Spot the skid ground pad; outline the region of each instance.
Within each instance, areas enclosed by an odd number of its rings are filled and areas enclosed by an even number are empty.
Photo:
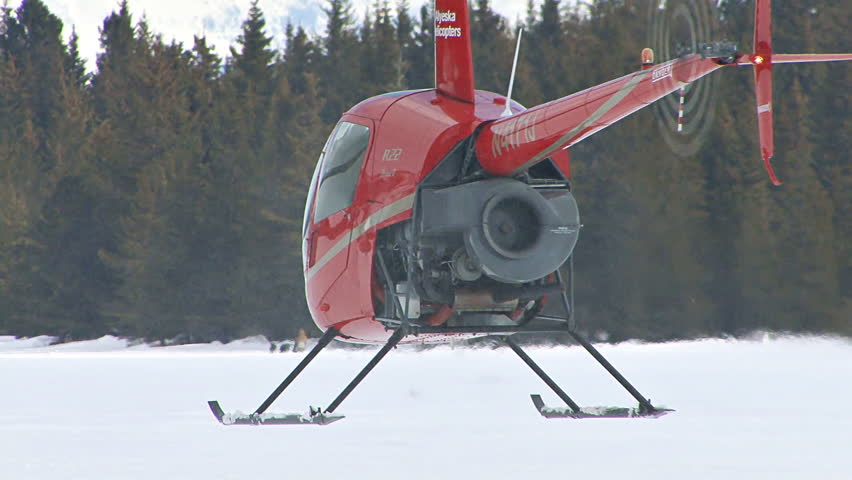
[[[323,413],[319,410],[312,410],[308,414],[294,413],[268,413],[256,414],[258,413],[247,414],[238,411],[233,413],[225,413],[222,409],[217,401],[209,401],[208,404],[212,412],[218,421],[224,425],[312,425],[327,425],[343,418],[345,416],[326,413]]]
[[[568,407],[549,407],[545,405],[540,395],[532,394],[531,397],[534,405],[541,415],[547,418],[572,418],[576,419],[593,418],[657,418],[674,411],[673,409],[657,408],[650,410],[639,408],[615,407],[583,407],[578,412]]]

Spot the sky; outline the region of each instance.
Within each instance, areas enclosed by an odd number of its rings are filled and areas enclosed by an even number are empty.
[[[52,346],[42,339],[18,340],[0,336],[0,478],[34,480],[73,479],[100,480],[237,480],[261,478],[407,480],[435,479],[542,480],[569,478],[633,480],[687,479],[692,480],[849,480],[852,467],[849,452],[852,345],[848,339],[764,335],[749,341],[709,340],[660,344],[598,345],[599,350],[654,404],[677,410],[658,419],[544,419],[534,408],[528,394],[540,393],[548,405],[559,406],[559,400],[510,349],[441,347],[423,352],[405,346],[392,350],[335,412],[347,417],[329,426],[220,426],[205,403],[217,399],[226,411],[253,411],[305,354],[268,353],[268,342],[250,339],[226,345],[196,345],[154,348],[108,337],[99,340]],[[632,398],[580,347],[533,347],[526,350],[579,405],[635,406]],[[326,406],[376,351],[330,348],[322,352],[271,407],[268,412],[306,412],[309,405]]]
[[[220,56],[226,56],[230,45],[234,44],[249,8],[250,0],[130,0],[129,5],[135,20],[146,17],[154,32],[162,34],[165,40],[177,39],[187,47],[192,47],[194,35],[205,35]],[[77,30],[82,55],[88,59],[89,68],[93,68],[95,55],[99,49],[99,29],[105,17],[118,8],[119,0],[43,0],[50,10],[62,20],[65,26],[64,36],[69,37],[73,26]],[[285,26],[288,20],[313,32],[322,33],[325,19],[321,9],[325,0],[260,0],[259,5],[266,15],[268,34],[274,36],[279,49]],[[513,21],[525,17],[526,1],[512,0],[492,0],[492,8]],[[352,0],[357,15],[361,18],[373,0]],[[413,9],[418,9],[426,1],[408,0]],[[19,4],[19,0],[10,0],[10,6]]]

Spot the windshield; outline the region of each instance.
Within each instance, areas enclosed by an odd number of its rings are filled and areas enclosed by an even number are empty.
[[[318,183],[314,212],[314,222],[318,222],[339,211],[351,205],[353,201],[359,175],[365,158],[370,136],[370,129],[365,126],[348,122],[341,122],[331,135],[325,149],[318,169],[320,173]]]

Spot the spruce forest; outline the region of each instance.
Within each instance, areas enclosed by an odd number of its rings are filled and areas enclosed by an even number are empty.
[[[314,329],[304,299],[300,231],[305,194],[318,154],[339,116],[362,99],[390,91],[434,87],[431,1],[412,16],[408,0],[376,2],[366,15],[358,15],[349,0],[325,0],[326,28],[315,35],[296,25],[288,26],[283,51],[273,50],[262,9],[254,1],[230,52],[215,52],[200,35],[191,46],[174,42],[121,1],[100,26],[100,52],[86,67],[73,36],[40,0],[24,0],[17,8],[7,4],[0,19],[0,335],[55,335],[67,340],[93,338],[108,334],[152,340],[223,341],[261,333],[275,339],[293,337],[300,328]],[[772,187],[759,160],[751,69],[727,69],[714,74],[713,120],[700,149],[688,156],[676,155],[664,140],[651,107],[572,148],[572,180],[584,224],[575,257],[579,325],[599,338],[659,340],[745,334],[757,330],[852,334],[852,67],[842,64],[782,65],[775,68],[776,168],[785,185]],[[505,19],[484,0],[470,2],[477,88],[506,93],[518,26],[525,30],[513,98],[530,107],[637,70],[648,35],[648,19],[658,1],[590,0],[581,7],[559,0],[530,1],[526,19]],[[848,0],[811,0],[773,4],[776,52],[852,52],[852,6]],[[722,34],[746,52],[751,48],[753,1],[722,0],[713,20]]]

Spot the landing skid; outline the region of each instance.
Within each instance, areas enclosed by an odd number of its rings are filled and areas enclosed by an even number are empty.
[[[341,332],[330,327],[316,345],[259,407],[251,415],[240,412],[225,413],[217,401],[207,402],[216,420],[225,425],[327,425],[345,417],[334,412],[345,399],[385,356],[406,336],[425,334],[455,334],[462,333],[503,335],[503,340],[565,403],[568,407],[547,407],[539,394],[530,395],[535,407],[544,418],[657,418],[674,410],[663,408],[656,408],[590,343],[575,331],[573,315],[573,263],[569,267],[569,292],[558,271],[557,278],[562,289],[561,298],[566,313],[565,317],[538,315],[534,320],[515,326],[481,326],[461,327],[416,325],[407,321],[407,309],[394,297],[393,313],[402,313],[399,320],[385,325],[394,332],[383,347],[330,404],[326,409],[310,408],[308,413],[265,413],[271,405],[307,366]],[[615,407],[581,407],[570,398],[513,339],[513,333],[567,333],[607,370],[639,403],[637,408]],[[380,267],[385,270],[383,260],[379,254]]]
[[[648,418],[656,418],[673,411],[672,409],[656,408],[651,411],[646,411],[641,407],[634,408],[614,407],[583,407],[576,411],[569,407],[547,407],[539,394],[532,394],[531,398],[535,407],[543,417],[550,419],[557,418],[571,418],[575,419],[596,418],[633,418],[637,417]]]
[[[639,408],[611,407],[581,407],[564,392],[560,386],[553,381],[511,337],[505,337],[505,343],[569,406],[556,408],[546,406],[539,394],[531,394],[532,402],[540,414],[546,418],[607,418],[658,417],[674,410],[655,407],[634,388],[596,349],[584,339],[574,332],[570,332],[572,336],[592,354],[622,385],[630,393],[639,401]]]
[[[321,425],[327,425],[343,418],[343,415],[327,414],[318,409],[312,409],[307,413],[303,414],[297,413],[292,413],[280,414],[278,413],[246,414],[242,412],[225,413],[222,409],[217,401],[209,401],[208,404],[216,419],[224,425],[304,425],[308,424]]]
[[[265,413],[268,408],[304,369],[339,333],[335,328],[329,328],[317,344],[291,373],[261,405],[254,413],[246,414],[238,411],[233,413],[225,413],[217,401],[209,401],[208,405],[216,418],[222,425],[303,425],[307,424],[318,425],[327,425],[345,417],[334,412],[343,401],[384,357],[405,336],[403,328],[396,330],[385,345],[331,403],[326,409],[310,407],[308,414],[294,413]]]

